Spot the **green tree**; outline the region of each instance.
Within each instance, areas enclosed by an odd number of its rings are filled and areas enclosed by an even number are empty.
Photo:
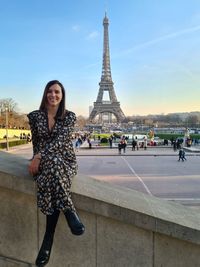
[[[194,127],[199,123],[199,119],[197,115],[189,115],[187,119],[186,117],[186,123],[187,123],[189,127]]]

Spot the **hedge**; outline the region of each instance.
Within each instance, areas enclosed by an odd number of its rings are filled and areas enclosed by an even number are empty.
[[[101,143],[108,143],[108,139],[104,137],[102,138],[101,139]]]
[[[18,145],[27,144],[28,143],[27,140],[23,139],[21,140],[19,140],[9,141],[9,147],[18,146]],[[1,144],[0,142],[0,149],[5,149],[7,147],[7,143],[6,142],[2,142]]]
[[[183,139],[184,135],[182,134],[171,134],[159,133],[154,135],[156,136],[154,137],[159,137],[160,139],[164,139],[171,140],[173,137],[173,139],[177,139],[178,137],[182,137]],[[190,137],[193,139],[200,139],[200,134],[190,134]]]

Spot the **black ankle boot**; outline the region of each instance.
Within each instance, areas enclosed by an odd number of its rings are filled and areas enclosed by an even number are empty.
[[[53,242],[54,233],[45,233],[44,239],[39,252],[35,263],[37,267],[41,267],[45,266],[48,262],[50,257],[51,251],[52,246]]]
[[[77,213],[74,211],[70,210],[66,210],[64,213],[65,216],[69,227],[70,227],[72,234],[77,235],[82,235],[84,233],[85,229],[84,225],[81,222],[79,218]]]

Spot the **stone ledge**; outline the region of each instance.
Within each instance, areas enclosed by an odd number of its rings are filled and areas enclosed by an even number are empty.
[[[137,191],[125,188],[121,188],[116,186],[112,186],[105,182],[99,181],[89,177],[82,176],[74,178],[73,187],[73,195],[76,206],[80,209],[86,210],[90,212],[124,222],[148,230],[180,239],[192,242],[196,244],[200,244],[200,216],[194,211],[178,203],[171,203],[167,201],[141,193]]]
[[[31,267],[36,266],[28,263],[25,263],[25,262],[13,259],[11,259],[7,257],[0,256],[0,266],[3,267]]]
[[[89,177],[79,175],[74,178],[72,189],[74,201],[77,208],[96,214],[128,223],[151,231],[169,236],[194,243],[200,245],[200,215],[194,211],[178,203],[172,203],[130,189],[111,185],[105,182],[99,181]],[[5,152],[0,152],[0,186],[3,187],[33,195],[35,194],[33,178],[28,173],[27,169],[28,161],[22,158],[8,154]]]

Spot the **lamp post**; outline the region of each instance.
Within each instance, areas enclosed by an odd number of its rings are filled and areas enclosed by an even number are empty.
[[[6,149],[8,152],[9,148],[8,134],[8,107],[5,107],[6,121]]]

